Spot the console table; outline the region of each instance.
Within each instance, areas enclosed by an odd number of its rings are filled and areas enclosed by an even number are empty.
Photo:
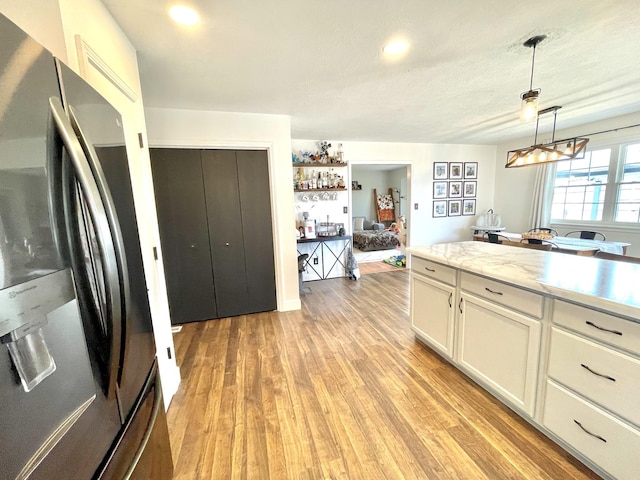
[[[342,277],[346,276],[347,255],[351,245],[351,235],[343,235],[341,236],[321,236],[311,239],[302,238],[297,240],[297,249],[298,255],[309,254],[304,264],[303,277],[303,281],[311,281]]]

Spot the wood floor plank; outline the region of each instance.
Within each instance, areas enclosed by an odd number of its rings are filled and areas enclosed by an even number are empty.
[[[183,379],[168,412],[176,480],[229,479],[347,479],[351,480],[422,479],[598,479],[596,475],[422,343],[416,341],[408,319],[409,276],[403,268],[396,271],[364,275],[358,282],[340,278],[310,283],[312,292],[302,297],[302,310],[293,312],[273,312],[188,324],[175,337],[176,353]]]

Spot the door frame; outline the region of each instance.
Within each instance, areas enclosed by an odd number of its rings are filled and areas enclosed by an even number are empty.
[[[274,143],[270,141],[251,141],[225,142],[206,140],[201,142],[197,141],[177,142],[171,142],[159,144],[149,144],[148,148],[160,148],[169,149],[173,148],[188,149],[229,150],[261,150],[266,151],[268,164],[270,198],[272,217],[272,234],[274,254],[274,259],[276,294],[277,310],[282,311],[291,310],[285,304],[286,302],[283,289],[284,281],[284,274],[282,262],[283,254],[277,233],[281,220],[275,201],[275,192],[277,192],[277,186],[275,180],[277,173],[276,158],[274,154]],[[162,258],[162,252],[159,252],[159,257]]]

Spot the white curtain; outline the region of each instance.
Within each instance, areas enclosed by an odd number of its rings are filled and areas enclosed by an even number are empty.
[[[532,168],[537,168],[531,205],[530,218],[530,228],[545,227],[550,227],[551,215],[551,206],[553,198],[553,186],[555,181],[556,163],[545,163]]]

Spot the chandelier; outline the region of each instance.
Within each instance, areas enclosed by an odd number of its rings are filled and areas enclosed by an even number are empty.
[[[536,119],[536,127],[534,141],[532,146],[511,150],[507,154],[506,168],[526,166],[571,159],[579,159],[584,158],[586,147],[589,139],[584,137],[575,137],[557,140],[555,139],[556,121],[557,111],[563,107],[557,106],[553,106],[538,112]],[[553,124],[552,137],[550,142],[542,144],[537,143],[539,120],[541,116],[549,113],[553,113]]]

